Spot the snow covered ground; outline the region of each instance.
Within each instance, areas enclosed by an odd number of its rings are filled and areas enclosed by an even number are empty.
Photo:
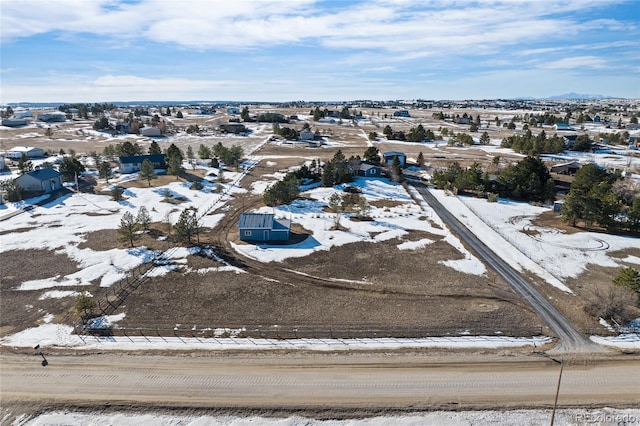
[[[431,425],[467,426],[478,425],[506,425],[535,426],[549,423],[551,418],[551,409],[543,410],[477,411],[464,411],[452,412],[442,411],[408,414],[404,416],[391,416],[343,420],[319,420],[301,417],[278,418],[221,416],[217,417],[205,416],[176,416],[160,414],[103,413],[53,412],[42,414],[32,419],[24,417],[18,418],[14,425],[19,426],[36,426],[72,424],[77,425],[108,426],[112,425],[129,426],[150,426],[154,425],[175,426],[245,426],[254,425],[287,426],[381,426],[402,425],[406,426]],[[604,408],[600,409],[560,409],[555,412],[554,424],[561,426],[574,426],[586,424],[619,424],[632,425],[640,422],[640,409],[625,409]]]

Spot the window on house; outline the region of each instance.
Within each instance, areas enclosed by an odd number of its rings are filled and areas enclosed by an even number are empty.
[[[252,232],[247,230],[244,231],[244,236],[251,236]]]

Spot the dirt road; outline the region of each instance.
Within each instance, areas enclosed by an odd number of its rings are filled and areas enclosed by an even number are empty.
[[[0,358],[1,405],[6,408],[12,404],[36,404],[49,407],[100,407],[106,404],[127,407],[273,409],[300,412],[326,407],[356,411],[395,409],[473,408],[550,407],[553,403],[560,365],[541,357],[505,357],[488,361],[473,360],[450,362],[444,357],[435,362],[422,354],[414,356],[381,354],[366,355],[312,354],[293,356],[273,354],[265,355],[207,355],[161,356],[110,354],[46,356],[50,364],[42,368],[39,357],[31,355],[3,354]],[[630,360],[577,361],[565,363],[559,398],[559,406],[633,406],[640,391],[640,374],[636,357]]]

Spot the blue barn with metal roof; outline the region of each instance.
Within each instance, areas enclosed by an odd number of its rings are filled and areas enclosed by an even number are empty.
[[[290,229],[290,220],[282,218],[275,218],[274,214],[243,213],[241,214],[238,227],[239,231],[240,240],[245,241],[260,241],[264,242],[273,241],[285,241],[289,239]]]

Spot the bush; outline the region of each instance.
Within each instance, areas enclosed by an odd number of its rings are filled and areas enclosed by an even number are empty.
[[[124,200],[123,193],[124,195],[124,189],[119,186],[115,186],[111,191],[112,200],[116,201],[120,201]]]
[[[197,182],[193,182],[190,188],[190,189],[195,190],[199,190],[203,189],[203,187],[202,183],[195,181]]]

